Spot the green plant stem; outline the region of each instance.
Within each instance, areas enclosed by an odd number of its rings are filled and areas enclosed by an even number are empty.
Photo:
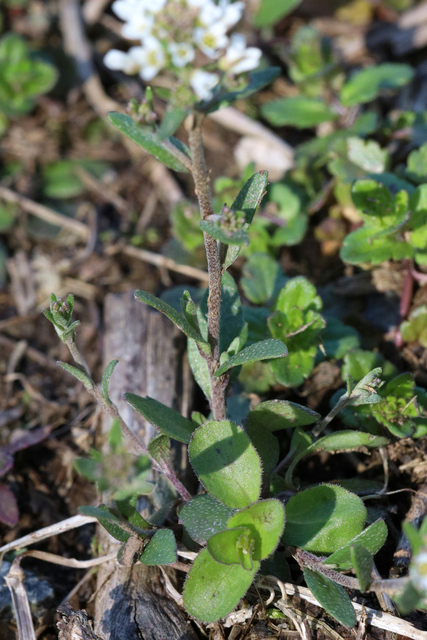
[[[153,468],[159,472],[164,474],[168,478],[184,501],[190,500],[192,496],[184,486],[170,467],[165,463],[161,465],[150,455],[146,446],[124,421],[114,403],[108,403],[101,392],[93,381],[83,357],[80,353],[73,339],[70,337],[65,342],[75,362],[85,373],[91,384],[85,387],[88,392],[111,418],[118,420],[123,433],[131,443],[135,453],[146,455],[150,458]]]
[[[209,280],[208,313],[208,340],[211,347],[211,355],[206,357],[209,370],[211,393],[211,408],[215,420],[221,420],[226,418],[225,399],[225,391],[228,379],[224,376],[215,377],[215,373],[219,366],[220,354],[219,344],[220,330],[221,288],[222,267],[217,240],[204,232],[204,241],[207,260]],[[204,115],[200,113],[194,113],[193,125],[189,134],[189,143],[192,159],[192,173],[194,181],[196,194],[198,198],[201,216],[203,220],[214,213],[209,186],[209,178],[205,162],[202,134]]]
[[[315,555],[301,549],[296,549],[293,555],[301,567],[316,571],[338,584],[347,588],[360,591],[360,585],[358,579],[345,575],[326,566],[323,563],[324,558],[319,558]],[[409,580],[408,578],[398,578],[396,579],[373,580],[367,589],[370,592],[383,592],[392,595],[403,590]]]

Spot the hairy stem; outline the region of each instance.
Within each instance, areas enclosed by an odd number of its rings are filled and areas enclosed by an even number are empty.
[[[146,446],[124,421],[120,415],[117,407],[112,403],[105,400],[104,396],[93,381],[83,357],[80,353],[73,339],[71,337],[65,342],[75,362],[83,369],[91,384],[84,386],[88,392],[111,418],[118,420],[123,433],[131,443],[135,453],[148,455],[151,461],[153,468],[166,476],[171,482],[184,501],[190,500],[191,495],[184,486],[170,467],[165,464],[161,465],[150,455]]]
[[[204,232],[204,241],[207,260],[209,280],[208,313],[208,340],[211,347],[211,355],[206,358],[209,370],[211,393],[211,407],[215,420],[224,419],[226,415],[225,406],[225,392],[228,380],[223,376],[215,377],[214,375],[219,366],[220,354],[219,342],[220,332],[221,287],[222,267],[219,249],[216,239]],[[192,173],[194,181],[196,194],[198,198],[201,216],[203,220],[214,213],[209,185],[209,178],[205,162],[202,134],[204,115],[197,112],[194,116],[193,125],[189,134],[189,143],[192,159]]]
[[[315,555],[301,549],[297,549],[293,555],[301,567],[313,570],[321,574],[339,584],[347,588],[360,591],[360,587],[358,579],[343,574],[323,564],[323,558],[319,558]],[[366,590],[370,592],[384,592],[391,595],[403,590],[409,579],[407,578],[400,578],[396,579],[385,579],[373,580]]]

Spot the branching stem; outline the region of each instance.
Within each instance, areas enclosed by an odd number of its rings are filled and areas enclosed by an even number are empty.
[[[129,440],[133,448],[135,453],[149,456],[154,469],[165,475],[171,482],[185,502],[191,499],[191,495],[184,486],[170,467],[165,464],[161,465],[150,455],[146,446],[125,422],[120,415],[118,409],[114,403],[106,401],[102,393],[94,382],[88,370],[87,366],[83,357],[80,353],[72,337],[70,337],[65,342],[75,362],[84,372],[90,382],[90,386],[85,384],[85,387],[88,392],[111,418],[118,420],[123,433]]]

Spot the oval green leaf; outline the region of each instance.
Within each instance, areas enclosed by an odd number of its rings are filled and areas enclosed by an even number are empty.
[[[296,96],[294,97],[281,98],[264,104],[261,109],[262,114],[266,120],[275,126],[292,126],[298,128],[305,128],[314,127],[324,122],[333,120],[337,118],[338,114],[323,101],[302,96]]]
[[[247,362],[254,362],[267,359],[278,358],[286,356],[288,352],[286,345],[280,340],[270,339],[268,340],[260,341],[245,348],[237,354],[226,361],[219,367],[215,373],[216,377],[224,373],[231,368],[237,366],[241,365]]]
[[[341,570],[347,570],[352,568],[351,545],[356,544],[363,547],[374,556],[386,541],[388,533],[387,526],[383,520],[378,520],[368,527],[344,546],[337,550],[324,561],[324,564],[335,566]]]
[[[414,75],[414,70],[410,65],[394,63],[385,63],[364,69],[352,76],[344,85],[341,90],[340,99],[344,106],[349,107],[358,104],[362,104],[375,99],[379,94],[381,90],[388,89],[398,89],[411,81]]]
[[[189,458],[195,472],[208,492],[229,507],[243,508],[256,501],[260,496],[262,474],[260,458],[250,440],[242,428],[227,419],[220,421],[209,421],[205,423],[195,431],[189,446]]]
[[[284,533],[282,538],[284,542],[318,554],[330,554],[350,541],[361,532],[367,517],[367,511],[361,499],[357,496],[338,486],[325,484],[305,490],[291,498],[286,506],[286,524]]]
[[[285,522],[285,510],[283,505],[279,500],[273,499],[269,499],[260,501],[238,512],[231,517],[227,525],[229,528],[240,527],[245,527],[250,530],[255,542],[252,555],[255,560],[261,560],[273,553],[279,542],[282,534]]]
[[[241,564],[246,570],[253,570],[252,550],[254,543],[253,538],[249,529],[245,527],[238,527],[233,529],[229,529],[218,533],[208,540],[207,544],[207,548],[211,556],[218,562],[222,564]],[[241,560],[243,554],[243,563]]]
[[[158,136],[150,127],[144,127],[136,123],[131,116],[114,112],[108,113],[108,118],[112,125],[138,145],[143,148],[161,162],[175,171],[189,173],[184,164],[175,156],[174,149],[177,154],[181,154],[189,159],[189,151],[184,145],[171,136],[167,141]]]
[[[325,610],[343,625],[352,628],[356,623],[356,615],[350,599],[343,587],[337,584],[325,576],[317,572],[308,569],[304,569],[304,578],[309,589]]]
[[[154,535],[140,557],[140,561],[144,564],[151,566],[165,565],[174,563],[176,561],[177,555],[176,551],[177,549],[175,537],[173,533],[170,529],[159,529]]]
[[[183,594],[184,605],[188,613],[195,618],[205,623],[214,622],[225,616],[235,608],[250,586],[259,566],[259,562],[255,562],[252,571],[247,571],[240,565],[226,565],[216,562],[210,555],[206,548],[200,552],[191,568],[185,583]]]
[[[226,506],[209,494],[203,494],[194,497],[182,507],[179,513],[179,518],[190,536],[195,541],[200,544],[205,544],[207,540],[217,533],[226,529],[228,520],[233,515],[234,510]]]
[[[176,411],[156,400],[149,397],[144,398],[132,393],[126,393],[123,398],[151,424],[156,427],[164,434],[180,442],[189,444],[194,428],[193,423]]]
[[[249,425],[254,427],[259,426],[271,432],[293,427],[300,427],[309,425],[315,423],[321,416],[316,412],[299,404],[284,400],[272,400],[258,404],[248,415],[247,420]]]

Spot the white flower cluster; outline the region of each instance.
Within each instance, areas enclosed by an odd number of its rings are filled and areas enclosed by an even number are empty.
[[[212,0],[115,0],[112,5],[112,10],[124,23],[122,32],[124,37],[141,43],[125,52],[114,49],[109,51],[104,58],[105,66],[115,70],[121,70],[128,74],[139,74],[143,80],[150,81],[162,70],[168,68],[173,70],[182,80],[186,79],[199,99],[209,99],[220,81],[219,70],[229,78],[254,69],[259,65],[261,52],[258,48],[246,46],[245,36],[239,34],[227,35],[229,30],[237,24],[243,15],[244,1],[218,0],[217,4]]]
[[[412,561],[409,573],[411,578],[412,582],[417,589],[425,594],[425,597],[427,597],[427,546],[423,546],[420,550],[415,556]]]

